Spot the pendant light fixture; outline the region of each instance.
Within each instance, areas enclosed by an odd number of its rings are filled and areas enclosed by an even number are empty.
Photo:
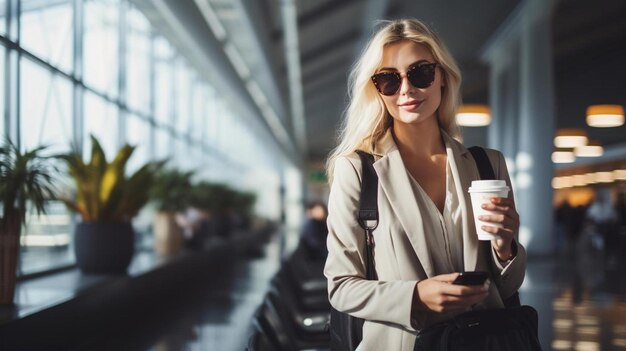
[[[479,104],[463,104],[459,109],[456,116],[457,123],[461,126],[470,127],[477,127],[486,126],[490,124],[491,120],[490,110],[487,105]]]
[[[589,126],[594,127],[604,128],[609,127],[618,127],[624,124],[625,119],[624,114],[624,108],[620,105],[592,105],[587,108],[587,112],[586,121]]]
[[[599,157],[603,155],[603,148],[601,144],[597,141],[590,141],[587,145],[575,147],[574,149],[574,153],[576,157]]]
[[[554,141],[554,145],[558,148],[573,148],[581,146],[587,145],[588,141],[586,132],[582,129],[566,128],[558,129]]]
[[[553,163],[572,163],[576,160],[574,159],[576,158],[572,149],[564,148],[557,148],[552,154],[551,158]]]

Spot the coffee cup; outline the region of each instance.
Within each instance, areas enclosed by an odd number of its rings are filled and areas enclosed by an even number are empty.
[[[473,212],[476,230],[479,240],[492,240],[499,239],[499,236],[485,231],[481,229],[481,226],[486,225],[502,228],[502,225],[498,223],[488,223],[480,221],[478,217],[482,215],[498,214],[496,212],[487,210],[482,208],[482,204],[491,203],[491,198],[496,197],[507,197],[510,189],[504,180],[478,180],[472,182],[468,192],[470,193]]]

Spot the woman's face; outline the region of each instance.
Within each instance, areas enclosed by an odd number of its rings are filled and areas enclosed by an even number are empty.
[[[433,83],[425,88],[417,88],[410,83],[406,76],[408,70],[421,64],[436,62],[426,46],[409,40],[404,40],[385,46],[383,54],[383,59],[381,67],[376,73],[385,72],[399,72],[402,78],[401,85],[397,92],[390,96],[380,95],[389,113],[394,119],[394,123],[416,124],[435,116],[441,100],[441,89],[444,84],[442,72],[435,67],[435,75]]]

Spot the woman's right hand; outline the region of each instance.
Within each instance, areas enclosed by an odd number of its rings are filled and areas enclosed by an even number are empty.
[[[416,284],[416,289],[413,303],[414,307],[421,311],[447,312],[464,310],[473,305],[481,302],[487,297],[489,288],[489,279],[484,285],[463,285],[451,284],[460,273],[451,273],[436,276],[431,278],[420,281]]]

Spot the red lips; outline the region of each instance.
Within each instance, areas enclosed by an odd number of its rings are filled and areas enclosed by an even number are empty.
[[[421,105],[423,103],[423,99],[422,101],[414,100],[410,100],[399,105],[400,108],[408,112],[413,112],[417,110]]]
[[[422,103],[422,101],[414,100],[410,100],[412,101],[408,101],[399,105],[400,106],[405,106],[418,105]]]

